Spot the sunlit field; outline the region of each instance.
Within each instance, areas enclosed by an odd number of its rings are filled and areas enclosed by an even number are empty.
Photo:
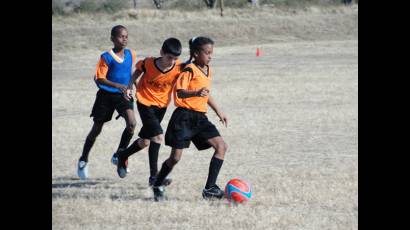
[[[104,17],[98,19],[81,15],[77,17],[53,17],[52,116],[52,229],[305,229],[358,229],[358,73],[357,8],[335,8],[331,9],[290,12],[282,12],[270,15],[266,8],[259,15],[253,11],[227,10],[225,18],[219,20],[217,12],[204,12],[210,15],[209,25],[197,18],[190,23],[199,27],[179,27],[169,31],[165,29],[182,20],[171,12],[164,16],[166,20],[155,28],[157,20],[148,18],[157,11],[143,11],[148,17],[140,19]],[[149,169],[147,149],[134,154],[129,160],[130,173],[122,180],[109,160],[118,145],[125,122],[121,119],[108,122],[92,148],[89,158],[90,180],[80,181],[76,174],[76,165],[86,137],[92,125],[90,114],[97,88],[92,79],[99,54],[110,47],[109,30],[115,24],[124,24],[129,30],[130,37],[129,48],[136,50],[138,59],[148,56],[158,56],[163,39],[172,36],[180,38],[184,45],[183,60],[188,58],[188,38],[199,35],[209,35],[216,41],[211,66],[214,72],[211,94],[229,119],[227,129],[222,125],[213,111],[209,110],[208,117],[217,127],[229,147],[217,183],[222,189],[231,178],[240,177],[247,179],[253,186],[253,198],[245,205],[231,205],[226,199],[211,202],[203,200],[201,194],[207,178],[209,163],[213,153],[211,149],[199,152],[193,145],[184,151],[182,158],[170,175],[174,182],[166,189],[167,201],[159,203],[153,201],[153,195],[148,183]],[[171,147],[161,145],[159,165],[169,156]],[[175,107],[171,104],[162,123],[164,130]],[[137,126],[133,141],[142,125],[136,110]],[[243,22],[235,16],[240,14],[248,20]],[[249,28],[234,32],[235,22],[239,28]],[[261,56],[255,56],[256,48],[260,48]]]

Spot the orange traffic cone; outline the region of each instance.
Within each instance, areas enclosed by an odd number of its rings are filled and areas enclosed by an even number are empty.
[[[261,56],[261,53],[259,48],[257,48],[256,53],[257,58],[258,57]]]

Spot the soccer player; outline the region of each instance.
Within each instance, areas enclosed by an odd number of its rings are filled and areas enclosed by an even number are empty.
[[[133,109],[133,100],[131,95],[127,95],[127,90],[132,84],[131,80],[132,72],[132,67],[136,61],[136,55],[134,51],[126,48],[128,40],[128,33],[126,28],[120,24],[112,28],[111,33],[111,41],[113,42],[114,48],[101,54],[96,70],[95,77],[95,81],[99,89],[90,115],[93,119],[94,123],[85,141],[81,157],[79,159],[77,167],[77,173],[80,179],[88,179],[88,159],[89,153],[96,139],[102,130],[104,123],[110,121],[115,109],[126,120],[126,126],[122,134],[118,149],[126,148],[128,145],[133,135],[136,123],[135,115]]]
[[[221,199],[225,193],[216,185],[217,177],[223,162],[227,146],[223,139],[216,128],[208,119],[206,115],[208,105],[214,110],[222,123],[227,127],[227,118],[223,112],[219,109],[210,94],[210,85],[212,77],[211,69],[209,65],[213,51],[214,42],[210,38],[204,37],[195,37],[189,40],[190,58],[178,78],[176,82],[174,94],[174,100],[176,107],[169,122],[165,136],[165,144],[172,147],[171,153],[169,157],[163,164],[153,187],[154,197],[155,201],[160,201],[164,199],[164,190],[163,181],[180,159],[184,148],[188,148],[191,140],[198,150],[203,150],[213,147],[215,151],[210,162],[208,178],[205,187],[201,193],[204,199],[215,198]],[[194,60],[191,64],[192,59]]]
[[[157,165],[160,146],[163,139],[163,130],[160,124],[166,112],[167,107],[171,100],[171,94],[176,80],[181,71],[181,67],[179,59],[182,50],[182,46],[179,40],[175,38],[168,38],[163,43],[160,53],[160,57],[150,57],[138,62],[136,70],[133,75],[133,83],[141,75],[138,82],[136,92],[137,106],[143,125],[139,133],[139,138],[135,141],[126,149],[122,150],[117,153],[118,158],[117,173],[123,179],[127,173],[127,160],[133,154],[148,146],[150,172],[149,183],[150,187],[156,179],[158,171]],[[170,177],[163,180],[163,185],[169,185],[171,181]]]

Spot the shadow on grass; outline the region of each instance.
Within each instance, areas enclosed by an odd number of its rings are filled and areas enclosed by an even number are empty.
[[[127,201],[137,200],[150,201],[154,201],[154,198],[141,197],[140,195],[122,195],[112,194],[111,196],[110,194],[110,199],[114,201],[122,201],[120,200]]]
[[[57,177],[52,180],[52,187],[53,189],[58,188],[79,188],[88,186],[95,185],[102,183],[112,182],[113,181],[107,178],[96,178],[84,180],[80,180],[79,178],[71,177]]]
[[[77,177],[56,177],[51,179],[53,180],[51,181],[60,181],[58,182],[63,181],[101,181],[103,182],[112,181],[112,179],[103,177],[99,177],[90,179],[82,180]]]
[[[109,181],[105,178],[97,178],[93,179],[81,180],[79,178],[69,177],[56,177],[58,178],[54,178],[52,181],[51,187],[54,189],[55,188],[79,188],[88,186],[92,185],[96,185],[101,183],[103,182],[107,182]]]
[[[52,186],[53,190],[55,188],[77,188],[84,187],[86,186],[99,184],[101,182],[84,181],[80,181],[82,182],[72,183],[53,183]]]
[[[137,183],[121,183],[121,180],[117,179],[105,178],[96,178],[84,180],[80,180],[79,178],[71,177],[60,177],[52,179],[52,189],[53,191],[52,196],[53,200],[60,199],[87,199],[91,200],[98,199],[108,198],[114,201],[130,201],[135,200],[150,201],[154,202],[153,198],[141,196],[140,191],[135,194],[130,193],[133,189],[134,191],[138,190],[141,191],[149,189],[148,184],[144,185]]]

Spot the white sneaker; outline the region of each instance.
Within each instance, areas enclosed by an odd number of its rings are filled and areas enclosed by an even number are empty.
[[[80,161],[78,162],[77,173],[78,175],[81,180],[84,180],[88,178],[88,163],[84,161]]]

